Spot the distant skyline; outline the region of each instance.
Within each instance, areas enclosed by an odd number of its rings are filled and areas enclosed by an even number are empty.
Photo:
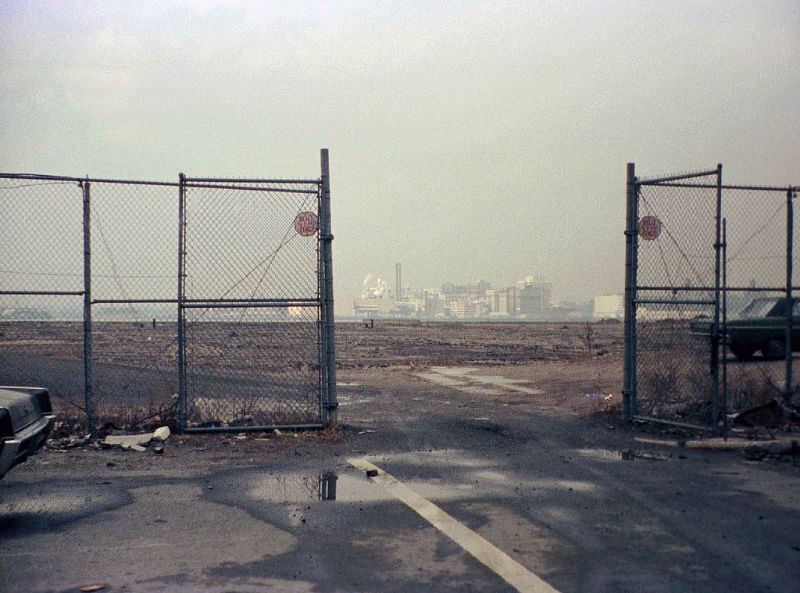
[[[725,181],[742,183],[799,184],[800,92],[800,3],[795,1],[601,2],[296,2],[200,1],[161,2],[1,2],[0,25],[0,169],[9,171],[175,180],[179,172],[207,176],[317,176],[321,146],[331,150],[336,311],[350,303],[365,273],[379,270],[391,276],[395,262],[402,261],[409,284],[435,286],[442,278],[485,279],[500,285],[521,274],[539,272],[554,284],[557,298],[569,293],[582,300],[622,290],[625,163],[633,160],[644,175],[724,165]]]

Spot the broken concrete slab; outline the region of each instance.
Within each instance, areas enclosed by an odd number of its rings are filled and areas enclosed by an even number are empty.
[[[170,435],[170,429],[166,426],[162,426],[152,433],[129,435],[107,435],[103,441],[103,445],[108,446],[118,446],[124,449],[129,449],[141,452],[146,450],[146,446],[152,441],[162,443],[168,439]]]
[[[109,446],[119,446],[125,449],[133,448],[135,446],[140,447],[144,450],[143,446],[148,444],[153,438],[153,433],[146,433],[148,434],[130,435],[109,435],[105,437],[103,444]]]

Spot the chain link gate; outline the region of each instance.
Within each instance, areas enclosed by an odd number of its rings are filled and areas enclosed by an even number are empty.
[[[791,306],[782,308],[781,303],[794,303],[792,281],[795,257],[793,203],[796,187],[723,185],[721,165],[707,171],[649,179],[636,178],[634,165],[629,163],[627,192],[624,385],[623,417],[671,423],[700,425],[727,433],[729,413],[769,402],[776,396],[789,405],[797,388],[793,383],[796,372],[792,348],[800,346]]]
[[[327,413],[321,394],[327,390],[323,312],[323,275],[325,240],[318,221],[325,218],[321,180],[262,180],[200,179],[181,176],[181,239],[179,295],[179,316],[181,369],[180,410],[181,424],[188,429],[303,427],[321,426]]]
[[[89,433],[102,425],[136,428],[147,422],[168,423],[181,430],[241,430],[280,427],[318,427],[335,421],[336,395],[328,152],[321,150],[321,177],[308,180],[189,179],[181,175],[179,182],[137,181],[7,173],[0,174],[1,252],[4,264],[0,270],[0,384],[43,384],[62,405],[62,418],[82,414]]]

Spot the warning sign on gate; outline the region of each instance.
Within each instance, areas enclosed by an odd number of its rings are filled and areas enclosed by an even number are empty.
[[[655,216],[649,215],[642,217],[639,221],[639,235],[645,240],[655,240],[660,236],[662,225],[660,219]]]
[[[299,213],[296,217],[294,223],[294,227],[297,233],[302,236],[310,236],[315,234],[318,229],[318,216],[314,213],[309,211],[305,211]]]

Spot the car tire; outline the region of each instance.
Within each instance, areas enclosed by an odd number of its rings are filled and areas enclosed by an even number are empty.
[[[785,358],[785,344],[784,340],[772,339],[767,341],[761,349],[761,351],[765,359],[772,360],[780,360]]]
[[[735,342],[730,344],[730,350],[739,360],[744,361],[749,360],[753,355],[756,349],[751,346]]]

